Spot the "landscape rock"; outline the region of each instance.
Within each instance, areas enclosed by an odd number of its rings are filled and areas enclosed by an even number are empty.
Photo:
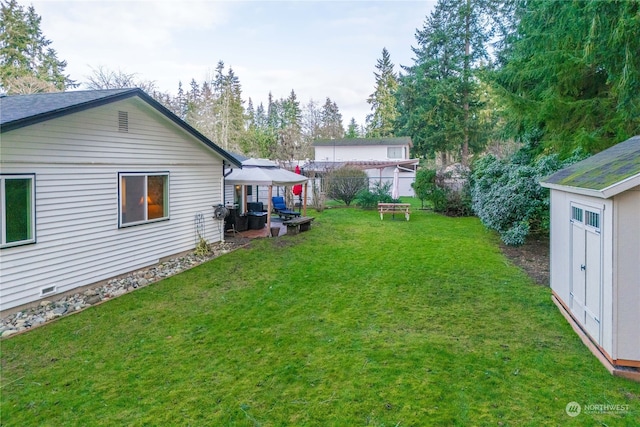
[[[159,280],[179,273],[216,257],[230,252],[247,242],[239,241],[237,242],[222,242],[211,245],[211,251],[205,256],[200,256],[190,253],[184,256],[170,259],[152,267],[131,273],[123,277],[107,281],[105,285],[85,290],[81,293],[65,296],[55,301],[43,300],[34,307],[17,312],[0,319],[0,337],[5,338],[55,319],[78,311],[107,299],[117,297],[141,287],[146,286]]]
[[[98,295],[95,295],[90,297],[84,302],[89,305],[93,305],[101,301],[102,298]]]

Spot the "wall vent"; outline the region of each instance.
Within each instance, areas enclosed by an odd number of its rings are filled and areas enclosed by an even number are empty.
[[[124,111],[118,111],[118,128],[119,132],[128,132],[129,128],[128,112]]]
[[[57,287],[58,286],[54,285],[52,286],[41,288],[41,296],[52,294],[56,293],[57,291]]]

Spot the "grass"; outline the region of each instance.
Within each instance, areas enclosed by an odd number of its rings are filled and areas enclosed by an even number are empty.
[[[312,231],[295,236],[261,240],[181,274],[19,336],[2,342],[1,424],[5,426],[144,425],[231,425],[235,426],[342,425],[400,426],[423,425],[581,425],[637,426],[640,419],[640,384],[612,377],[586,349],[551,302],[549,289],[538,286],[500,254],[498,239],[474,218],[453,219],[415,210],[410,221],[380,219],[376,211],[332,209],[317,214]],[[571,400],[584,405],[626,405],[622,411],[568,416],[564,409]]]

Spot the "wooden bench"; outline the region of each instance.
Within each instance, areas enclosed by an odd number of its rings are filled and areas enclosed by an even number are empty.
[[[395,216],[395,213],[403,213],[407,221],[409,221],[410,215],[410,203],[378,203],[378,212],[379,210],[381,220],[383,220],[383,215],[386,213],[391,213]]]
[[[301,232],[308,231],[311,227],[312,221],[316,218],[312,217],[298,217],[287,220],[282,223],[287,226],[287,234],[297,234]]]

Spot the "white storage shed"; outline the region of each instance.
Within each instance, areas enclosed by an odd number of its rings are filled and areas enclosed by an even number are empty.
[[[554,301],[584,341],[612,373],[640,380],[640,136],[636,136],[557,172],[541,181],[541,185],[551,189],[550,280]]]

